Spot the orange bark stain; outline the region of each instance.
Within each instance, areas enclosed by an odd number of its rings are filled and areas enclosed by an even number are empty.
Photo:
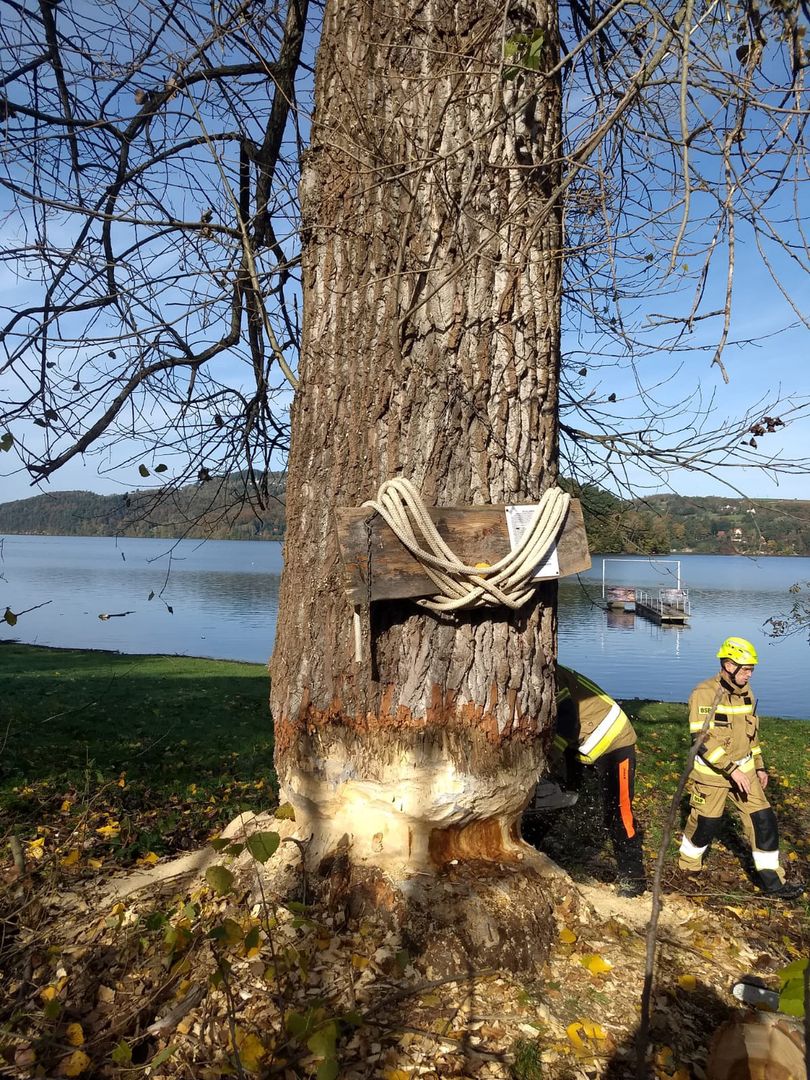
[[[380,707],[379,712],[381,717],[391,718],[392,714],[392,705],[394,698],[395,688],[392,683],[385,687],[381,696]]]
[[[276,744],[283,754],[301,733],[312,734],[334,724],[364,737],[380,732],[397,733],[446,730],[458,733],[470,732],[484,737],[488,743],[496,747],[516,737],[523,741],[537,736],[537,718],[517,713],[517,692],[510,689],[508,697],[508,720],[503,731],[499,733],[497,716],[499,703],[502,711],[504,703],[494,682],[488,694],[486,704],[459,701],[457,690],[444,690],[437,683],[431,687],[428,704],[423,716],[402,705],[394,705],[397,687],[391,683],[380,688],[379,711],[358,709],[353,716],[347,712],[344,700],[336,694],[325,708],[312,704],[308,690],[303,693],[296,719],[284,716],[275,718]]]

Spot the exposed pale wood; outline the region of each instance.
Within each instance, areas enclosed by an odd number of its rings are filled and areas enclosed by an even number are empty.
[[[431,507],[428,511],[440,534],[462,561],[473,565],[479,562],[495,563],[510,551],[504,504],[462,507]],[[371,523],[371,600],[426,597],[435,591],[435,586],[420,564],[379,516],[375,515]],[[367,507],[336,508],[335,517],[341,555],[346,572],[347,589],[351,603],[362,604],[368,597],[366,582],[368,555],[367,521],[371,512]],[[558,542],[558,557],[561,577],[587,570],[591,564],[581,506],[579,500],[572,500]]]
[[[765,1080],[784,1080],[806,1076],[806,1053],[803,1036],[797,1021],[781,1014],[750,1013],[725,1023],[715,1033],[711,1041],[707,1071],[708,1080],[741,1080],[745,1078],[761,1078]]]

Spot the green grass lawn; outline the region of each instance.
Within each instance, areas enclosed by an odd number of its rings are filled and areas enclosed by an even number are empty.
[[[104,652],[53,649],[5,643],[0,646],[0,820],[26,842],[46,835],[45,850],[59,842],[63,845],[81,822],[81,854],[126,864],[151,851],[160,856],[196,846],[241,809],[261,810],[275,801],[272,728],[268,704],[269,679],[265,666],[181,657],[124,655]]]
[[[179,657],[146,656],[1,644],[0,657],[0,841],[12,828],[25,843],[44,838],[43,852],[78,850],[81,864],[99,859],[105,864],[129,864],[147,855],[166,856],[200,845],[243,808],[258,811],[276,803],[272,729],[267,702],[269,681],[265,666]],[[651,862],[659,846],[663,825],[687,750],[688,729],[686,705],[633,700],[624,702],[639,737],[636,809],[645,831],[645,847]],[[773,778],[768,793],[778,813],[785,855],[803,876],[810,847],[810,722],[764,718],[760,737]],[[615,869],[601,833],[598,789],[587,781],[575,810],[545,815],[540,845],[572,872],[612,879]],[[740,878],[739,857],[719,844],[711,865],[726,869],[735,881]],[[677,819],[673,847],[681,824]]]

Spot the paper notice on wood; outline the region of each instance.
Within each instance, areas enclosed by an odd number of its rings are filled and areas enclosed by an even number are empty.
[[[509,505],[504,508],[511,550],[514,551],[519,545],[528,526],[537,509],[537,505]],[[535,579],[556,578],[560,576],[560,569],[556,542],[551,548],[547,555],[537,566],[533,575]]]

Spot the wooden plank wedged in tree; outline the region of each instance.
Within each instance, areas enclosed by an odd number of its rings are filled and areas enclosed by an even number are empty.
[[[460,507],[428,507],[428,512],[441,535],[460,560],[470,566],[480,562],[495,563],[510,551],[504,504]],[[434,594],[435,586],[416,559],[381,518],[375,514],[371,528],[371,600],[415,598]],[[346,573],[348,595],[353,604],[363,604],[366,600],[367,533],[365,523],[372,511],[365,507],[336,508],[335,519],[341,555]],[[560,578],[589,569],[591,562],[580,501],[572,498],[557,544]]]

